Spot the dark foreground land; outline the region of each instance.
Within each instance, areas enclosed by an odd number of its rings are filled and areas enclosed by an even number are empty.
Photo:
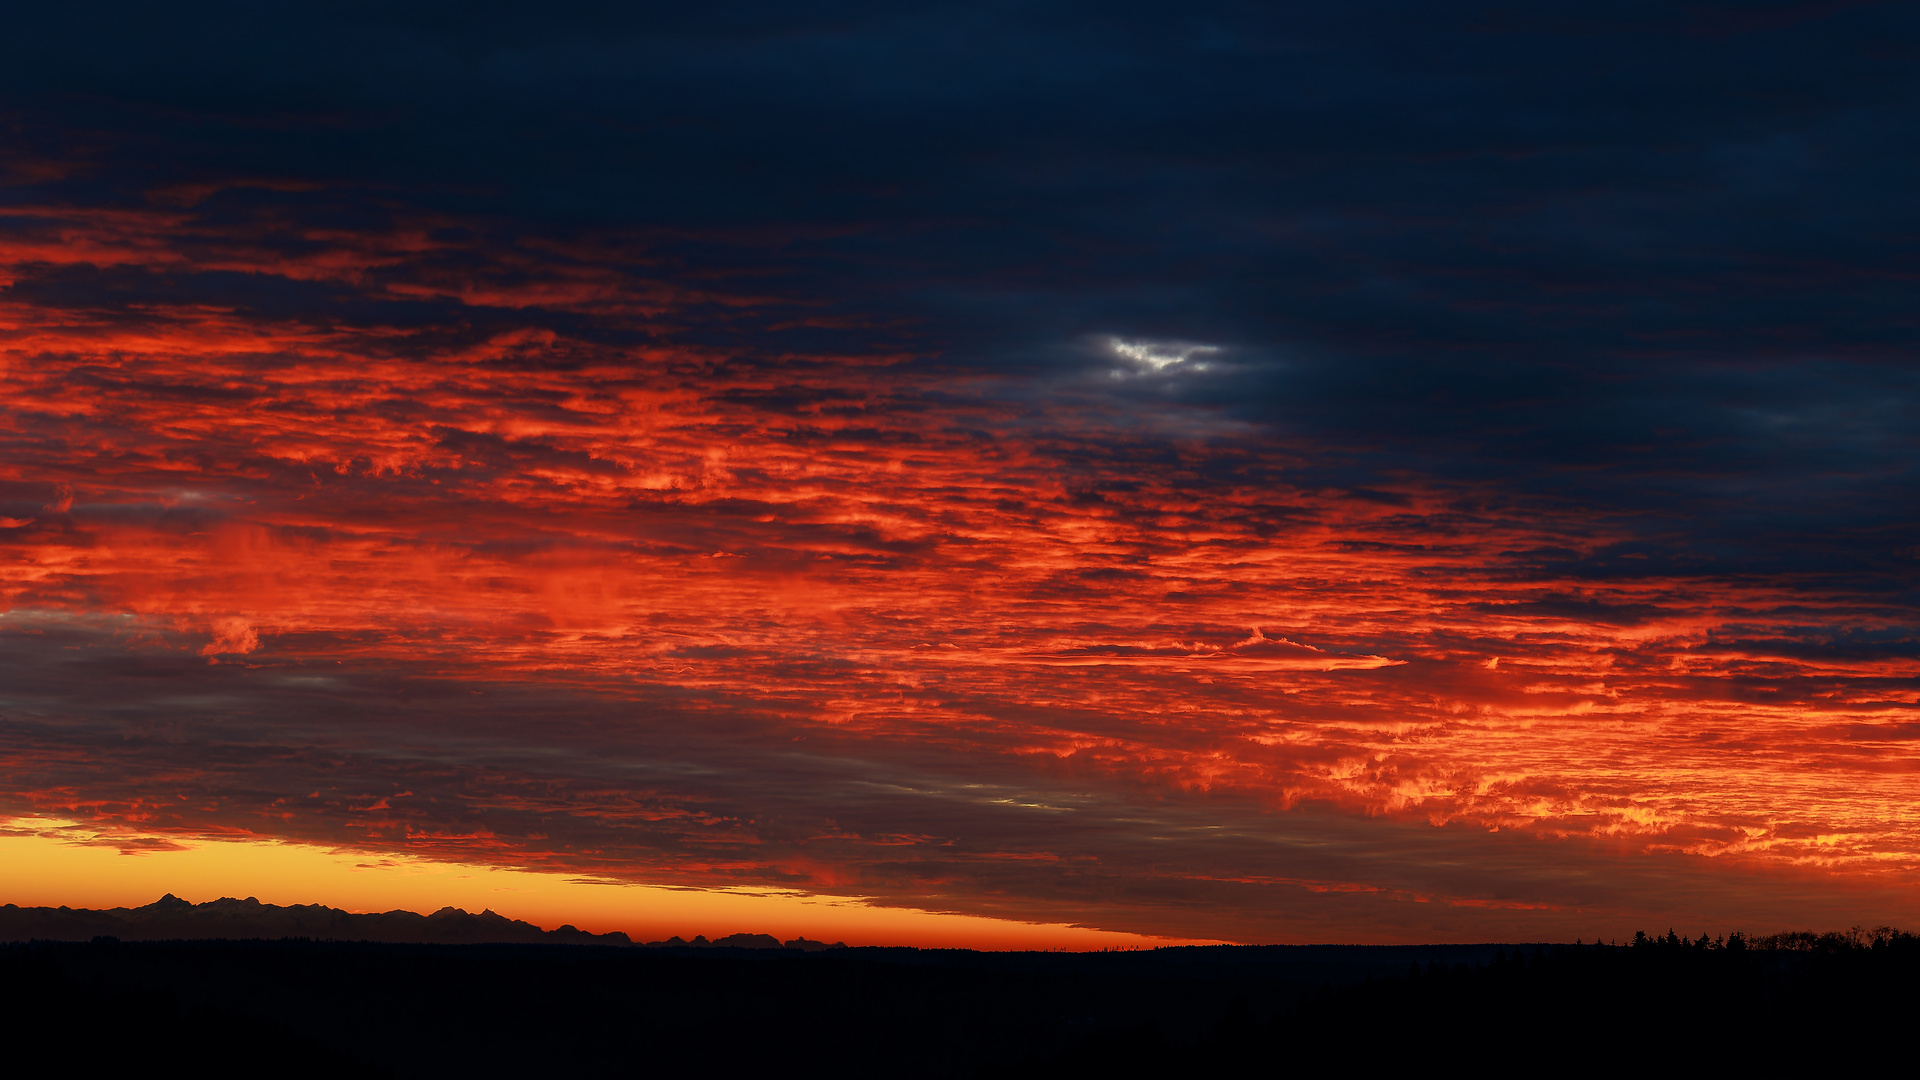
[[[0,946],[0,1030],[11,1061],[73,1075],[191,1071],[200,1075],[459,1077],[516,1076],[882,1077],[1283,1076],[1330,1070],[1359,1074],[1468,1069],[1505,1075],[1706,1069],[1770,1073],[1860,1065],[1905,1044],[1920,1001],[1920,938],[1888,933],[1688,942],[1671,936],[1619,946],[1217,947],[1110,953],[986,953],[898,949],[661,949],[563,944],[423,945],[305,941],[40,942]]]

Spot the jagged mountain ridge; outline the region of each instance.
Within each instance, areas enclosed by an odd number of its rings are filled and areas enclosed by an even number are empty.
[[[133,940],[302,938],[407,944],[416,943],[467,944],[502,943],[582,944],[661,948],[730,948],[815,950],[846,947],[799,938],[784,943],[771,935],[740,933],[710,941],[702,935],[688,941],[677,937],[655,942],[636,943],[624,932],[594,934],[566,924],[552,931],[487,910],[477,914],[449,906],[427,915],[405,910],[359,914],[318,904],[282,906],[262,903],[255,898],[222,898],[194,905],[169,893],[152,904],[134,908],[88,909],[0,906],[0,941],[47,940],[89,940],[98,936]]]

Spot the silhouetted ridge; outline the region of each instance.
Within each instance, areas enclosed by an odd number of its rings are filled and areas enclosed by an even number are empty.
[[[170,893],[144,907],[99,910],[43,907],[22,908],[11,904],[0,907],[0,941],[84,941],[104,937],[128,941],[159,940],[304,938],[400,944],[574,944],[636,946],[624,932],[597,934],[566,924],[551,931],[486,910],[476,914],[449,905],[426,915],[404,910],[359,914],[315,904],[283,906],[262,903],[255,898],[222,898],[195,905]],[[802,937],[786,942],[765,934],[739,933],[710,941],[703,935],[688,941],[678,937],[637,945],[649,948],[795,949],[807,952],[847,948],[843,943],[827,944]]]
[[[607,945],[631,945],[625,933],[594,934],[567,927],[548,932],[533,924],[507,918],[489,910],[476,914],[448,906],[428,915],[403,910],[358,914],[317,904],[282,906],[262,903],[255,898],[222,898],[195,905],[170,894],[144,907],[99,910],[39,907],[23,908],[10,904],[0,907],[0,940],[89,940],[98,936],[128,940],[303,938],[399,943],[444,943],[449,944],[573,942]]]

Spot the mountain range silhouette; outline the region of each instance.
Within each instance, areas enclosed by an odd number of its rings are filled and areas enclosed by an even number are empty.
[[[825,950],[847,947],[842,943],[829,944],[801,937],[786,942],[767,934],[739,933],[711,940],[700,934],[689,941],[677,936],[661,941],[637,943],[622,931],[596,934],[566,924],[549,931],[526,921],[511,919],[487,909],[475,914],[449,905],[427,915],[404,910],[360,914],[316,904],[283,906],[262,903],[255,898],[225,898],[194,904],[169,893],[148,906],[100,909],[0,906],[0,941],[82,941],[103,937],[131,940],[258,939],[300,938],[404,944],[459,944],[514,943],[573,944],[675,949],[704,948]]]

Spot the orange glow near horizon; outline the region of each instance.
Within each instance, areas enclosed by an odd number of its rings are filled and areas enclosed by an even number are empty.
[[[614,887],[551,886],[569,875],[711,890],[786,889],[812,897],[806,918],[764,896],[739,925],[675,926],[670,933],[760,930],[863,943],[1137,943],[1148,933],[1193,940],[1226,900],[1183,899],[1182,888],[1441,900],[1451,912],[1493,911],[1506,927],[1541,909],[1572,918],[1654,908],[1466,877],[1419,888],[1376,870],[1197,863],[1202,840],[1231,837],[1251,852],[1276,821],[1476,842],[1517,832],[1605,880],[1609,867],[1678,858],[1698,884],[1698,911],[1755,874],[1874,890],[1897,916],[1920,877],[1914,662],[1864,649],[1810,653],[1796,645],[1808,623],[1839,621],[1868,637],[1900,616],[1821,584],[1726,577],[1649,556],[1626,521],[1410,476],[1397,489],[1354,494],[1290,477],[1315,449],[1252,437],[1189,409],[1132,415],[1070,379],[1028,395],[914,366],[907,352],[735,355],[674,345],[611,346],[510,317],[532,308],[623,326],[672,324],[718,302],[627,282],[593,249],[508,248],[470,277],[378,274],[430,263],[425,227],[384,236],[313,235],[298,259],[253,248],[241,234],[180,239],[185,208],[78,215],[57,208],[6,212],[30,222],[0,249],[0,267],[141,267],[323,284],[373,300],[431,299],[445,324],[356,326],[196,303],[58,308],[10,294],[0,301],[0,479],[21,509],[0,518],[0,635],[63,662],[90,654],[171,665],[111,716],[177,698],[180,715],[298,732],[189,736],[136,723],[139,753],[104,736],[44,734],[9,760],[3,810],[163,836],[338,846],[549,882],[518,910],[546,923],[629,929]],[[200,889],[373,907],[480,903],[478,885],[431,877],[448,897],[320,875],[308,896],[222,876]],[[760,756],[655,769],[659,739],[703,723]],[[43,853],[33,896],[124,895]],[[1073,831],[1094,809],[1139,831],[1123,843]],[[886,825],[864,800],[918,799],[919,824]],[[240,703],[245,692],[329,703],[311,716]],[[907,904],[919,895],[952,915],[834,905],[833,896]],[[1222,922],[1219,940],[1276,934],[1258,912]],[[376,692],[391,693],[399,718],[352,728]],[[753,811],[754,776],[794,794]],[[38,725],[61,699],[12,706]],[[501,325],[448,328],[485,308]]]
[[[196,903],[229,896],[285,906],[319,903],[356,913],[408,910],[426,914],[448,905],[475,912],[489,910],[551,930],[566,924],[595,933],[624,932],[637,942],[704,936],[714,939],[736,933],[767,933],[784,941],[800,937],[855,946],[902,946],[991,950],[1086,950],[1215,943],[1150,937],[1056,924],[1034,924],[866,904],[853,900],[774,890],[657,888],[484,866],[432,862],[399,856],[263,841],[181,841],[161,838],[114,838],[119,846],[69,821],[16,819],[0,823],[0,902],[23,906],[106,908],[143,906],[168,893]]]

